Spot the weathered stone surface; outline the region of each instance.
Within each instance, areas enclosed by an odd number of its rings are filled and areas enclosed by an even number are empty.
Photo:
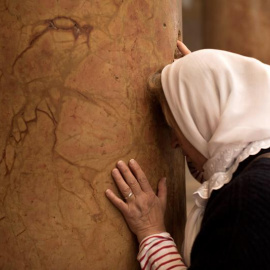
[[[120,214],[103,195],[107,187],[117,191],[110,175],[111,170],[119,159],[128,160],[134,157],[141,164],[155,189],[159,177],[167,174],[170,194],[167,216],[168,228],[180,245],[184,221],[184,199],[183,159],[181,153],[170,150],[169,135],[159,111],[146,93],[146,80],[149,74],[172,60],[181,20],[180,1],[127,0],[101,1],[84,0],[8,1],[0,0],[0,81],[1,85],[0,102],[0,269],[7,269],[139,269],[136,260],[137,244]]]
[[[210,48],[214,48],[226,50],[242,54],[248,56],[254,57],[266,63],[270,64],[270,60],[269,47],[270,39],[269,35],[270,31],[270,22],[269,18],[270,0],[243,0],[231,1],[221,0],[217,1],[213,0],[205,0],[204,13],[204,31],[205,47]]]

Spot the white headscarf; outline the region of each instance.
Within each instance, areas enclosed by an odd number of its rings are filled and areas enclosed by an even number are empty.
[[[185,234],[184,256],[187,264],[189,264],[189,258],[193,242],[199,230],[206,203],[210,196],[212,191],[220,188],[231,180],[233,174],[241,161],[263,149],[270,147],[270,66],[266,65],[255,59],[224,51],[206,49],[194,52],[165,67],[162,72],[162,84],[169,107],[180,129],[184,135],[196,149],[208,159],[204,167],[204,176],[206,180],[194,194],[196,204],[189,216]]]

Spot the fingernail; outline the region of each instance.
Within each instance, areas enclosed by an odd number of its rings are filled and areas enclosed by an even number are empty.
[[[118,165],[122,166],[123,165],[123,161],[121,160],[117,162],[117,166]]]
[[[135,160],[133,159],[132,159],[128,162],[133,165],[134,163],[135,165]]]
[[[164,183],[167,184],[167,179],[168,178],[164,177]]]
[[[111,192],[110,189],[107,189],[105,192],[106,195],[110,193]]]
[[[112,170],[112,174],[116,174],[118,171],[119,170],[115,168]]]

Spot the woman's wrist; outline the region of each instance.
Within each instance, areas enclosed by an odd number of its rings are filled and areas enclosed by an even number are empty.
[[[155,234],[158,234],[166,232],[166,229],[164,225],[163,227],[157,228],[153,228],[149,230],[143,231],[139,233],[137,233],[137,238],[139,243],[141,243],[141,241],[145,238]]]

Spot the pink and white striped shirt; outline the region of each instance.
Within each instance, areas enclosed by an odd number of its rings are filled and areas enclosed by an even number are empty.
[[[142,270],[168,270],[172,269],[179,270],[186,270],[187,268],[182,259],[178,251],[175,243],[173,239],[168,232],[163,233],[151,235],[143,239],[140,244],[139,248],[139,252],[137,258],[140,263]]]

